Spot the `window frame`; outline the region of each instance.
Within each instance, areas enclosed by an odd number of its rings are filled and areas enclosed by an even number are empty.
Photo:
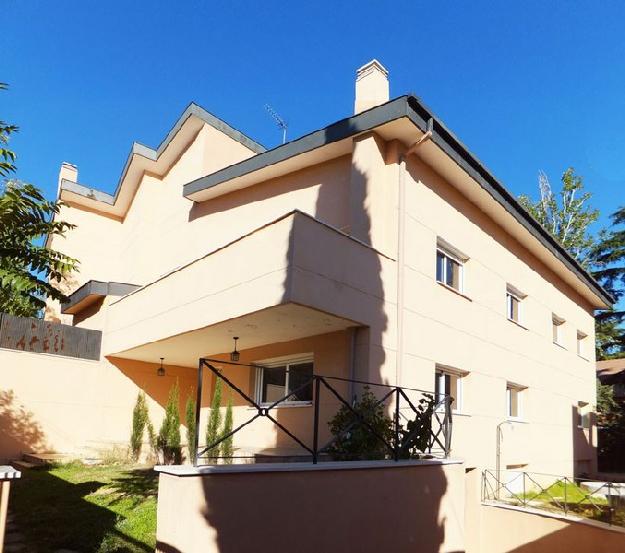
[[[506,290],[506,318],[510,321],[518,325],[523,326],[523,314],[524,308],[523,304],[525,299],[527,295],[523,293],[515,287],[507,283]],[[510,316],[510,309],[511,303],[509,300],[512,298],[517,301],[518,318],[516,319]]]
[[[455,379],[456,396],[452,405],[452,413],[457,414],[464,414],[464,385],[463,380],[470,373],[455,368],[439,364],[435,364],[435,381],[434,392],[435,400],[438,404],[439,396],[447,394],[453,397],[452,392],[453,387],[451,379]],[[446,376],[450,378],[450,388],[449,392],[445,392],[445,380]],[[439,379],[443,381],[443,390],[441,395]],[[440,405],[439,410],[444,409]]]
[[[576,341],[577,355],[583,359],[588,360],[588,357],[586,353],[587,345],[588,341],[587,339],[589,335],[580,330],[577,330]]]
[[[553,313],[552,316],[552,338],[554,344],[564,348],[563,341],[563,331],[566,320],[560,317]]]
[[[591,423],[590,419],[591,415],[591,407],[589,402],[581,401],[577,401],[577,428],[582,430],[591,428]]]
[[[275,403],[271,401],[262,401],[264,370],[284,366],[285,372],[284,397],[288,392],[290,366],[312,363],[313,367],[313,377],[315,373],[314,355],[311,352],[306,354],[298,354],[268,359],[254,362],[256,369],[254,391],[254,396],[256,401],[259,405],[264,407]],[[309,406],[313,404],[314,397],[310,400],[301,400],[295,401],[285,400],[279,403],[275,408],[287,407]]]
[[[448,244],[440,238],[438,237],[436,247],[435,278],[438,283],[462,295],[465,295],[465,265],[469,258]],[[457,288],[447,283],[447,262],[443,263],[443,271],[442,280],[438,280],[438,255],[439,253],[445,258],[453,261],[458,264],[459,268],[458,283],[460,287]]]
[[[524,393],[527,388],[524,386],[510,382],[506,382],[506,402],[505,413],[508,420],[515,421],[523,421],[524,409]],[[511,414],[512,400],[512,393],[516,394],[516,414]]]

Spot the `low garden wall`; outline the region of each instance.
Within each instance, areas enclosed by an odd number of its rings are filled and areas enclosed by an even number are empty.
[[[386,551],[397,553],[464,552],[464,467],[460,462],[447,460],[376,461],[308,463],[279,463],[248,465],[221,465],[209,467],[160,466],[157,524],[157,551],[163,553],[239,553],[263,551],[313,553],[336,551],[364,553]]]

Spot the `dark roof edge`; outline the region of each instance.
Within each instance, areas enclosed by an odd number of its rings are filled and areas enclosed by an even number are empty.
[[[96,297],[103,297],[108,295],[113,296],[123,296],[139,288],[139,285],[124,283],[89,280],[70,295],[68,301],[61,304],[61,313],[68,313],[70,309],[75,307],[83,301],[91,296]]]
[[[416,97],[410,96],[407,101],[410,107],[409,116],[414,123],[423,131],[427,131],[429,119],[431,120],[432,140],[500,204],[545,247],[608,305],[614,304],[615,300],[561,245],[531,214],[520,205],[515,197],[507,189],[463,143]]]
[[[485,166],[433,113],[421,100],[414,96],[401,96],[386,103],[342,120],[297,139],[257,155],[185,184],[183,188],[183,195],[187,197],[202,190],[207,189],[267,166],[272,165],[323,146],[375,128],[381,125],[402,117],[407,117],[422,131],[432,130],[434,142],[479,184],[558,259],[608,305],[614,304],[615,300],[594,279],[518,202],[514,197],[490,172]]]
[[[194,116],[238,142],[257,154],[265,152],[266,148],[243,133],[195,103],[191,102],[169,131],[156,150],[138,142],[133,142],[130,153],[127,157],[113,195],[84,185],[63,179],[61,186],[62,190],[67,190],[94,200],[102,201],[111,205],[115,205],[122,185],[134,155],[140,156],[152,161],[156,161],[174,138],[189,117]],[[70,183],[76,185],[70,188],[66,185]],[[105,199],[100,200],[100,196]]]

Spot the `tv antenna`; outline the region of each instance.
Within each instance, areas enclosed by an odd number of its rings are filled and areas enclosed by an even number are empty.
[[[278,127],[278,128],[282,130],[282,144],[286,143],[286,140],[288,125],[286,121],[268,104],[265,104],[265,109],[275,121]]]

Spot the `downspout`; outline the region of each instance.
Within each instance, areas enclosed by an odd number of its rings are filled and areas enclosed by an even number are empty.
[[[358,330],[355,326],[351,330],[350,340],[349,367],[349,375],[348,396],[350,404],[353,404],[356,396],[355,391],[355,385],[354,381],[356,378],[356,337]]]
[[[420,146],[432,138],[433,123],[433,119],[429,119],[427,125],[427,131],[404,152],[399,154],[398,199],[398,234],[397,257],[397,301],[396,305],[397,311],[396,317],[397,333],[397,338],[396,383],[397,386],[401,385],[404,351],[404,291],[405,285],[404,280],[405,234],[405,200],[406,192],[405,188],[406,160],[408,156],[415,153]]]

